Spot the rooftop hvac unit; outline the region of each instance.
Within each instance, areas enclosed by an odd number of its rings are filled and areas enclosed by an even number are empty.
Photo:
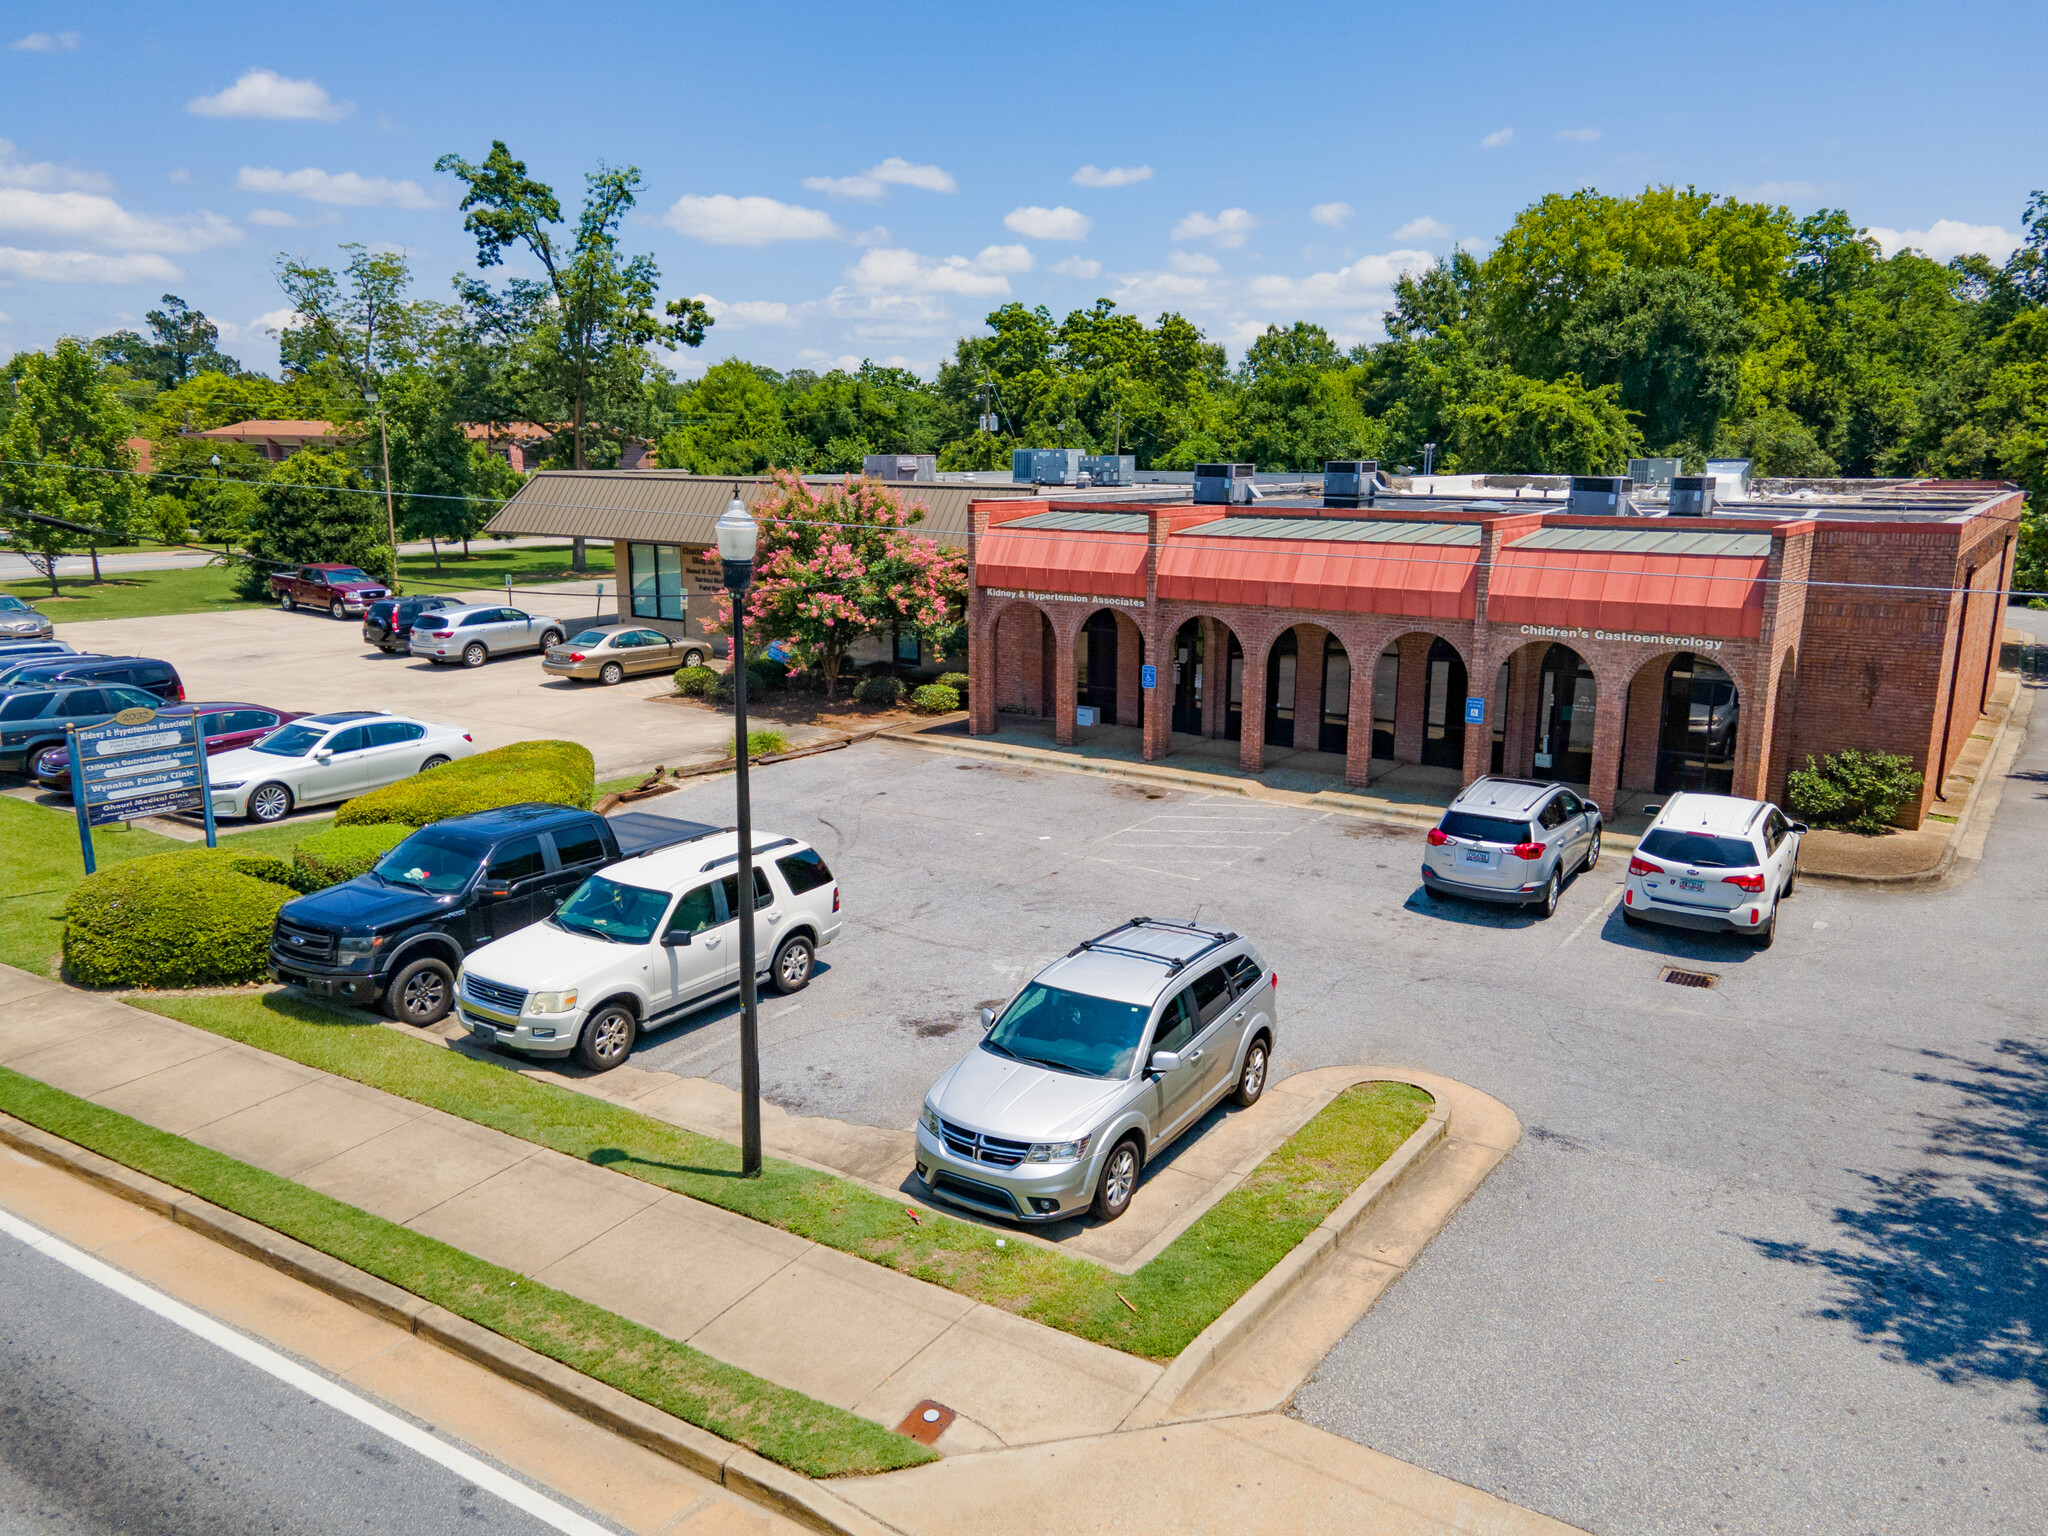
[[[936,480],[936,456],[929,454],[877,454],[864,456],[863,475],[869,478],[891,481],[931,482]]]
[[[1255,470],[1254,464],[1198,463],[1193,472],[1193,502],[1197,504],[1235,504],[1251,500],[1250,487]]]
[[[1628,497],[1633,488],[1631,480],[1627,477],[1573,475],[1570,479],[1568,512],[1573,515],[1625,515],[1629,512]]]
[[[1713,514],[1716,495],[1716,477],[1710,475],[1688,476],[1681,475],[1672,477],[1668,512],[1672,516],[1707,516]]]
[[[1750,491],[1753,461],[1749,459],[1707,460],[1704,467],[1707,475],[1715,480],[1717,495],[1724,500],[1746,498]]]
[[[1635,486],[1669,485],[1681,472],[1683,467],[1681,459],[1674,457],[1657,457],[1653,458],[1631,458],[1628,464],[1628,476]]]
[[[1350,461],[1334,460],[1326,462],[1323,474],[1323,500],[1326,508],[1355,508],[1370,506],[1377,481],[1378,461]]]
[[[1013,449],[1013,483],[1040,485],[1077,485],[1081,466],[1082,455],[1079,449]]]
[[[1135,455],[1084,455],[1080,461],[1080,470],[1094,486],[1127,486],[1135,483]]]

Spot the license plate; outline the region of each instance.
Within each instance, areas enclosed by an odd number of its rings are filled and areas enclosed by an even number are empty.
[[[1706,882],[1702,879],[1693,879],[1681,877],[1676,881],[1681,890],[1693,892],[1704,892]]]
[[[1495,857],[1491,850],[1477,849],[1467,849],[1463,853],[1461,862],[1490,866],[1494,863]]]

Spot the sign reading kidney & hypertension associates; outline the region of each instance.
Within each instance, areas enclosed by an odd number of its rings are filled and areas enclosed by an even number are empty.
[[[100,725],[70,731],[71,788],[87,873],[95,869],[90,828],[144,817],[199,810],[204,813],[207,846],[217,846],[201,718],[195,713],[168,715],[144,708],[131,708]]]

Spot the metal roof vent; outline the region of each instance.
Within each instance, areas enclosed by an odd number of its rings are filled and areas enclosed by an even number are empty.
[[[1323,474],[1323,499],[1325,508],[1354,508],[1371,506],[1378,477],[1378,462],[1373,460],[1359,461],[1332,460],[1326,462]]]
[[[1626,515],[1631,511],[1627,501],[1634,484],[1628,477],[1573,475],[1570,479],[1568,510],[1571,515]]]
[[[1628,476],[1636,487],[1667,485],[1682,472],[1682,460],[1676,457],[1654,457],[1650,458],[1631,458],[1628,462]]]
[[[1198,463],[1193,472],[1193,502],[1197,504],[1236,504],[1251,501],[1250,486],[1256,468],[1254,464]]]
[[[1707,516],[1713,514],[1716,496],[1716,477],[1711,475],[1687,476],[1680,475],[1672,477],[1669,504],[1669,516]]]

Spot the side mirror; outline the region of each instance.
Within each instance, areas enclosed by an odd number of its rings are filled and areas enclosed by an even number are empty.
[[[1810,829],[1808,825],[1802,822],[1793,822],[1789,824],[1789,832],[1796,834],[1806,834]]]
[[[509,887],[487,887],[482,894],[491,898],[507,898],[513,893]]]
[[[1147,1071],[1154,1074],[1164,1074],[1173,1072],[1182,1064],[1178,1052],[1168,1050],[1158,1050],[1151,1056]]]
[[[982,1028],[985,1034],[992,1029],[996,1019],[995,1011],[988,1007],[983,1007],[978,1011]]]
[[[1663,807],[1661,803],[1646,803],[1640,809],[1642,814],[1649,816],[1654,816],[1660,812]]]
[[[316,761],[325,764],[331,762],[333,757],[332,751],[326,748],[322,748],[316,752],[315,757]]]
[[[663,933],[660,941],[663,947],[689,947],[692,942],[692,936],[688,931],[670,930]]]
[[[1603,814],[1600,807],[1596,803],[1589,800],[1583,800],[1581,803],[1583,811],[1598,816]]]

